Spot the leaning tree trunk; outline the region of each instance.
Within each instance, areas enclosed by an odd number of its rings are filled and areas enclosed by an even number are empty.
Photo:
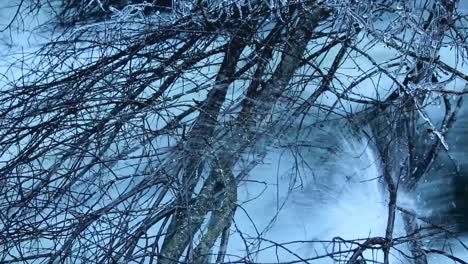
[[[232,171],[244,151],[255,143],[256,139],[262,132],[260,128],[265,117],[285,90],[294,73],[301,66],[301,59],[314,30],[325,14],[325,10],[319,8],[311,14],[299,12],[293,14],[296,27],[290,29],[286,40],[289,44],[290,51],[284,52],[279,63],[270,79],[258,82],[252,82],[247,89],[248,98],[242,103],[242,109],[234,122],[234,126],[224,133],[219,133],[224,136],[220,141],[222,145],[214,154],[212,167],[201,189],[188,208],[181,208],[171,221],[162,248],[159,263],[175,263],[181,259],[184,251],[189,250],[187,261],[191,263],[209,263],[211,252],[215,242],[230,225],[235,212],[237,200],[237,183]],[[200,230],[205,219],[211,211],[207,231],[192,251],[190,244],[196,232]],[[232,40],[228,53],[235,51],[237,56],[242,50],[241,38],[236,38]],[[266,66],[264,60],[259,60],[256,76],[262,76]],[[264,59],[272,59],[272,50],[263,49]],[[274,35],[281,33],[274,30],[272,36],[266,41],[278,41],[281,39]],[[193,178],[188,185],[191,190],[200,178]],[[204,105],[212,105],[210,94]],[[222,259],[224,252],[219,252],[218,260]],[[206,135],[203,130],[194,135]],[[234,55],[228,60],[232,64]],[[251,104],[253,98],[256,104]],[[221,95],[218,100],[223,100]]]

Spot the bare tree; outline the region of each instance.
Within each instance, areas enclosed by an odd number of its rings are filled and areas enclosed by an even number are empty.
[[[332,239],[331,243],[341,244],[347,248],[304,259],[299,252],[290,252],[296,258],[287,263],[309,263],[321,258],[331,258],[338,263],[372,263],[363,252],[377,249],[384,254],[383,263],[389,263],[390,255],[400,252],[398,245],[408,245],[410,254],[400,253],[410,263],[427,263],[427,254],[439,254],[459,263],[467,263],[458,256],[425,243],[427,238],[445,236],[456,237],[450,229],[430,222],[412,210],[398,205],[400,192],[411,194],[428,172],[440,153],[449,153],[446,138],[460,111],[468,77],[458,66],[467,62],[466,31],[467,15],[460,12],[456,0],[399,1],[395,0],[361,1],[349,0],[307,1],[207,0],[175,2],[170,13],[162,13],[158,2],[96,0],[64,1],[21,0],[15,15],[5,30],[28,12],[44,8],[55,16],[52,21],[60,35],[32,55],[11,66],[22,75],[9,81],[0,90],[0,235],[1,263],[251,263],[261,247],[249,247],[257,242],[246,241],[245,255],[228,251],[229,236],[236,231],[234,217],[238,207],[238,186],[261,161],[272,146],[278,146],[286,136],[317,130],[325,123],[343,123],[376,150],[382,170],[381,184],[388,196],[388,221],[385,235],[364,240]],[[404,217],[406,237],[394,237],[395,219],[399,213]],[[444,117],[438,122],[427,109],[436,104],[443,105],[438,114]],[[388,50],[384,61],[376,58],[376,52],[382,45]],[[267,241],[273,247],[287,250],[288,244]]]

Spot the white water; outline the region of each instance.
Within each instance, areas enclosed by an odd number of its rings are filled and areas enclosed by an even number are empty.
[[[244,240],[251,242],[262,240],[261,246],[250,248],[251,252],[262,248],[261,253],[252,255],[252,260],[262,263],[271,263],[297,261],[310,258],[313,263],[343,263],[327,257],[316,260],[312,259],[342,250],[356,249],[356,245],[345,243],[339,249],[339,243],[331,243],[337,237],[347,240],[361,239],[360,244],[370,237],[385,237],[388,213],[387,196],[378,178],[382,173],[374,153],[370,146],[347,134],[339,134],[331,128],[329,132],[335,133],[327,136],[327,131],[311,138],[308,143],[313,147],[302,147],[299,151],[310,169],[298,168],[293,164],[298,164],[297,153],[293,154],[289,150],[274,149],[267,156],[264,163],[253,170],[248,182],[241,186],[238,191],[240,200],[245,202],[237,212],[235,220],[239,229],[231,237],[230,250],[244,257],[246,248]],[[413,210],[422,215],[428,214],[423,208],[408,195],[399,192],[398,205]],[[454,250],[454,255],[468,260],[468,252],[454,240],[448,243]],[[406,235],[401,217],[398,212],[393,235],[394,239]],[[367,250],[364,255],[369,260],[383,262],[383,254],[381,250]],[[391,250],[391,263],[408,263],[406,259],[396,250]],[[430,263],[454,263],[442,256],[429,256]],[[396,247],[406,253],[410,254],[406,245]],[[341,254],[342,261],[350,257],[353,253]],[[272,241],[279,243],[289,243],[282,247],[275,247]],[[329,148],[326,150],[317,148],[317,146]],[[244,239],[239,234],[240,230]],[[235,261],[235,257],[229,259]]]
[[[361,239],[377,236],[385,236],[387,216],[386,199],[376,178],[380,175],[380,169],[370,148],[354,139],[348,140],[342,137],[336,140],[336,135],[323,134],[322,137],[314,137],[308,141],[312,147],[303,147],[298,150],[304,160],[308,164],[307,168],[295,168],[296,160],[290,151],[278,149],[273,151],[265,158],[265,164],[259,165],[248,179],[259,183],[248,182],[239,189],[239,196],[241,201],[253,200],[242,205],[244,210],[237,210],[236,221],[245,237],[257,237],[254,226],[248,222],[247,212],[256,225],[257,230],[261,232],[269,227],[269,230],[262,234],[263,238],[280,243],[295,241],[304,241],[299,243],[290,244],[285,247],[303,258],[313,258],[333,251],[333,243],[312,241],[331,241],[335,236],[346,240]],[[278,250],[278,260],[275,253],[277,249],[273,247],[258,254],[256,261],[265,262],[290,261],[299,259],[283,249]],[[239,235],[234,235],[231,244],[232,250],[240,250],[243,244]],[[402,227],[398,222],[395,236],[402,235]],[[325,258],[313,263],[331,263],[331,258]],[[273,245],[265,241],[259,247],[263,248]],[[276,220],[270,225],[270,220],[276,216]],[[344,250],[349,244],[340,248]],[[336,243],[335,251],[339,250]]]

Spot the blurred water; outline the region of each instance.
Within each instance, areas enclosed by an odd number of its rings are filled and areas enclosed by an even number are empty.
[[[345,132],[337,132],[336,128],[332,127],[301,140],[302,147],[292,149],[272,149],[262,165],[258,166],[252,173],[250,179],[239,190],[240,201],[247,201],[237,212],[236,219],[237,226],[242,235],[234,234],[230,242],[230,249],[240,255],[246,255],[246,243],[261,240],[260,244],[249,248],[250,252],[261,251],[257,254],[252,254],[252,260],[262,262],[294,261],[295,260],[319,257],[332,252],[354,249],[356,245],[333,243],[342,240],[362,239],[361,244],[366,238],[379,236],[384,237],[387,224],[387,196],[379,180],[381,169],[370,145]],[[398,203],[402,207],[411,209],[422,215],[434,218],[438,214],[448,212],[446,204],[456,203],[456,196],[453,192],[453,182],[444,186],[439,184],[441,180],[432,175],[418,191],[422,195],[405,194],[400,192]],[[394,231],[394,238],[406,236],[400,213],[398,214]],[[365,256],[368,260],[383,261],[382,250],[367,250]],[[444,246],[450,245],[463,256],[468,259],[467,251],[455,240],[449,239]],[[392,250],[393,263],[408,263],[398,251]],[[430,263],[451,263],[448,258],[430,255]],[[344,263],[340,259],[320,258],[312,263]],[[440,216],[439,223],[449,222],[446,216]],[[409,255],[406,245],[397,248]],[[288,243],[281,247],[276,247],[272,241],[279,243]],[[341,254],[343,261],[352,254]]]

